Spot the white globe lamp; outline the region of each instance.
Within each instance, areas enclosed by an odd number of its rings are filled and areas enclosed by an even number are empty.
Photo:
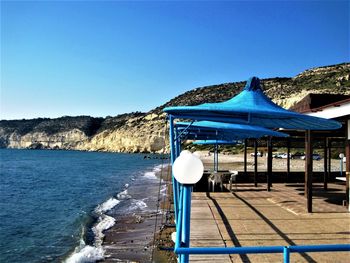
[[[200,153],[198,152],[194,152],[193,155],[198,158],[200,158]]]
[[[188,151],[184,153],[183,154],[184,150],[173,164],[172,168],[173,174],[175,178],[179,183],[184,184],[188,184],[190,185],[195,184],[200,180],[202,176],[204,171],[204,167],[202,161],[197,157]]]
[[[181,150],[180,156],[189,155],[193,154],[188,150],[183,150],[182,152]]]

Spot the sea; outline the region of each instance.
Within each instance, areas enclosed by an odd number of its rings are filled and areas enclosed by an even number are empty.
[[[103,238],[105,231],[114,225],[116,220],[110,215],[111,211],[122,214],[128,212],[149,209],[148,200],[155,200],[156,194],[149,191],[147,185],[152,185],[154,190],[159,179],[155,176],[164,164],[164,160],[156,155],[146,159],[144,154],[134,154],[91,152],[47,150],[32,150],[0,149],[0,262],[68,262],[93,262],[104,258]],[[145,193],[138,194],[136,200],[128,191],[134,184],[142,185]]]

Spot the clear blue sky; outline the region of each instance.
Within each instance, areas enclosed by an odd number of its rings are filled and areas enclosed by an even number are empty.
[[[245,80],[253,74],[261,78],[293,76],[308,68],[340,63],[349,61],[349,1],[333,1],[285,1],[177,2],[59,1],[55,2],[1,1],[1,119],[15,119],[39,117],[58,117],[64,115],[81,115],[104,116],[134,111],[147,111],[186,91],[200,86]]]

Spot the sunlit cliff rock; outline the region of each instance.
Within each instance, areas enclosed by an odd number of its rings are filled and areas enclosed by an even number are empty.
[[[146,113],[137,112],[119,115],[114,117],[96,118],[87,116],[69,117],[63,117],[55,119],[42,119],[0,121],[0,147],[5,148],[63,149],[69,149],[89,151],[132,152],[162,152],[168,150],[168,134],[165,114],[161,111],[165,106],[194,105],[209,102],[216,102],[225,101],[241,91],[246,82],[235,82],[197,88],[180,95],[166,103]],[[261,79],[266,94],[275,102],[285,108],[289,108],[309,94],[345,94],[350,95],[350,63],[334,65],[310,69],[303,72],[292,78],[279,78]]]

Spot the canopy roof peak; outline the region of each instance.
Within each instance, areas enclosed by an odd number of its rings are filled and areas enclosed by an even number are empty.
[[[251,91],[255,91],[259,90],[263,91],[262,90],[260,83],[260,79],[257,77],[254,76],[248,79],[245,87],[244,90]]]

